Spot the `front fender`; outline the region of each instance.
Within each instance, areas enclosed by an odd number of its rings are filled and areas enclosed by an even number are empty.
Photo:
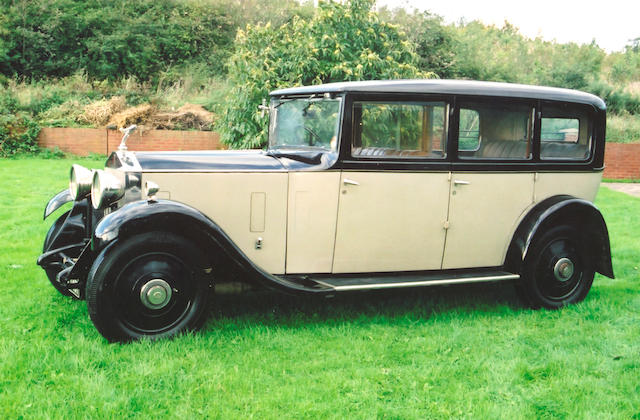
[[[576,226],[588,242],[589,247],[596,271],[610,278],[614,278],[608,231],[605,221],[597,207],[588,201],[565,195],[560,195],[546,199],[534,207],[521,222],[514,235],[507,254],[505,265],[510,271],[519,273],[536,236],[555,224],[564,223]]]
[[[43,220],[45,219],[63,205],[68,202],[72,202],[73,200],[70,194],[69,189],[65,189],[57,194],[52,198],[49,201],[44,209]]]
[[[142,200],[130,203],[104,217],[95,228],[92,240],[92,249],[95,255],[114,242],[123,240],[136,234],[157,230],[173,232],[192,240],[200,247],[213,259],[223,258],[227,261],[231,261],[239,269],[245,272],[251,280],[255,280],[268,287],[290,292],[314,293],[318,291],[292,283],[266,272],[251,261],[224,231],[213,221],[199,211],[185,204],[169,200]]]
[[[148,232],[155,229],[185,234],[191,233],[195,230],[214,236],[226,236],[220,227],[199,211],[191,207],[181,203],[169,200],[140,200],[128,204],[102,218],[94,230],[92,241],[92,250],[98,252],[116,240],[125,238],[139,233]]]

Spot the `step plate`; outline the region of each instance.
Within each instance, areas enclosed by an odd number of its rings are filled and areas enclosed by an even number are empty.
[[[516,280],[520,278],[520,275],[500,270],[464,271],[457,270],[449,272],[429,272],[394,275],[384,274],[360,276],[336,277],[317,277],[309,276],[307,279],[315,282],[322,286],[338,291],[346,291],[367,290],[418,287],[462,284],[486,282]]]

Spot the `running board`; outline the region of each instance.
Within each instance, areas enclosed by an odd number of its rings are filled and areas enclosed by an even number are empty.
[[[497,269],[478,269],[474,270],[458,270],[423,272],[401,273],[394,275],[387,273],[369,273],[358,275],[333,275],[287,276],[287,280],[299,284],[303,281],[307,284],[315,283],[320,290],[340,292],[345,291],[370,290],[436,286],[515,280],[519,279],[520,275]]]

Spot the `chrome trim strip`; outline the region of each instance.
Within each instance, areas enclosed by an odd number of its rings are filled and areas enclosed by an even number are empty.
[[[290,171],[283,169],[259,169],[255,170],[245,169],[240,170],[220,169],[145,169],[141,172],[148,173],[235,173],[279,173],[285,173]],[[315,172],[322,172],[316,169]]]
[[[369,290],[377,289],[400,288],[422,286],[434,286],[473,283],[495,281],[517,280],[521,276],[517,274],[510,274],[508,275],[496,276],[476,277],[453,279],[431,280],[394,283],[386,283],[372,284],[356,285],[332,286],[335,291]]]
[[[312,280],[315,282],[321,285],[335,290],[335,287],[332,285],[322,281],[318,280]]]

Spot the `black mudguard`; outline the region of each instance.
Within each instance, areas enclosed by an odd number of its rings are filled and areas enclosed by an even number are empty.
[[[291,282],[266,272],[251,261],[223,230],[213,221],[196,209],[181,203],[169,200],[142,200],[130,203],[104,217],[97,225],[92,238],[91,249],[93,255],[99,255],[101,251],[112,244],[117,247],[117,242],[139,233],[144,233],[156,230],[173,232],[186,237],[193,241],[215,260],[221,258],[220,262],[228,268],[230,262],[234,265],[235,271],[241,270],[250,279],[270,288],[293,293],[319,293],[318,289],[310,288]]]
[[[70,293],[79,298],[82,294],[80,286],[84,280],[83,275],[76,275],[76,260],[86,249],[90,238],[88,222],[92,216],[88,199],[73,201],[67,189],[52,198],[45,208],[44,215],[45,219],[67,202],[73,202],[73,208],[59,217],[50,229],[44,241],[43,252],[36,261],[47,273],[49,279],[59,291],[64,294]]]
[[[533,241],[536,236],[552,226],[561,223],[575,225],[584,235],[587,240],[596,271],[610,278],[614,278],[611,256],[610,244],[607,226],[598,208],[591,202],[566,195],[560,195],[546,199],[534,207],[525,217],[517,228],[509,248],[505,262],[505,267],[510,271],[517,273],[521,272],[522,266]]]
[[[63,205],[68,202],[74,201],[73,200],[70,194],[69,189],[65,189],[57,194],[52,198],[49,201],[44,209],[43,220],[45,219]]]

